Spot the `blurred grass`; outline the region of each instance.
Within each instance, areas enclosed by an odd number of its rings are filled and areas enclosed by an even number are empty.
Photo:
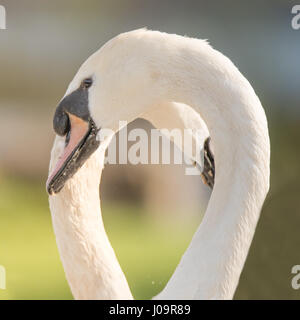
[[[59,257],[53,232],[46,194],[43,185],[39,182],[34,182],[18,178],[9,177],[2,177],[0,187],[0,212],[1,216],[0,239],[0,264],[6,268],[7,278],[7,290],[0,290],[0,299],[73,299],[67,284]],[[140,299],[148,299],[157,294],[165,285],[190,241],[196,226],[188,225],[184,226],[177,221],[167,224],[159,224],[143,215],[140,208],[132,207],[128,206],[107,206],[103,208],[105,225],[111,242],[115,250],[135,298]]]

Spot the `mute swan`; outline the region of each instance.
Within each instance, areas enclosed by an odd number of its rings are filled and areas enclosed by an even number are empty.
[[[204,218],[166,287],[156,298],[161,299],[231,299],[236,288],[253,236],[262,205],[269,188],[269,170],[270,148],[266,116],[259,100],[251,86],[229,59],[201,40],[142,29],[119,35],[106,44],[83,64],[69,86],[55,113],[54,126],[57,136],[52,152],[49,177],[47,183],[51,213],[59,250],[68,281],[75,298],[80,299],[128,299],[132,297],[126,281],[107,238],[100,215],[100,203],[98,189],[101,177],[94,172],[101,172],[104,154],[109,139],[100,145],[96,138],[97,132],[103,127],[118,131],[119,120],[130,121],[148,112],[155,106],[162,108],[173,101],[186,104],[200,114],[207,126],[213,143],[216,171],[214,187]]]

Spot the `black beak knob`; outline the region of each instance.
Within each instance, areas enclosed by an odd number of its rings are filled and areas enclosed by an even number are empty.
[[[64,136],[69,132],[70,128],[70,124],[68,115],[64,112],[60,106],[56,109],[56,111],[53,120],[53,126],[54,130],[58,135],[63,136]]]

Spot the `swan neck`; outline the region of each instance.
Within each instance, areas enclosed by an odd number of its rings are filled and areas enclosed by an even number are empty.
[[[205,51],[193,50],[185,51],[184,61],[180,55],[181,62],[169,58],[165,63],[166,78],[170,79],[166,87],[166,94],[165,99],[181,102],[189,105],[200,114],[208,127],[214,152],[216,169],[215,184],[203,221],[196,232],[189,247],[183,256],[175,272],[163,292],[156,297],[160,299],[231,299],[237,286],[242,269],[248,253],[263,203],[269,188],[269,167],[270,149],[267,122],[265,114],[260,102],[250,84],[230,61],[221,54],[207,46]],[[170,64],[178,66],[170,69]]]
[[[104,160],[104,152],[97,150],[78,172],[66,184],[59,194],[50,197],[49,200],[54,230],[59,251],[68,283],[69,283],[74,299],[133,299],[128,284],[109,241],[105,231],[100,209],[99,188],[100,181]]]

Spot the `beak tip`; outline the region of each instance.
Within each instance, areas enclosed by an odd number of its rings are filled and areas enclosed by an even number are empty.
[[[46,184],[46,191],[50,196],[53,195],[53,187],[52,187],[49,179],[48,177]]]
[[[47,194],[51,196],[52,194],[52,189],[50,187],[46,186],[46,192],[49,193]]]

